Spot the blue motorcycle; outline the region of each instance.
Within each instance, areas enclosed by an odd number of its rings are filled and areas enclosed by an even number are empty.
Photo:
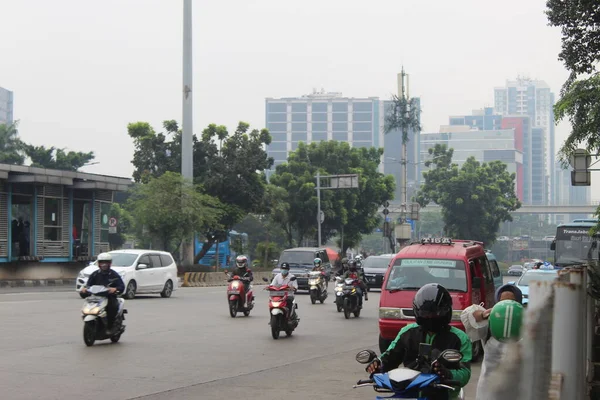
[[[393,393],[387,397],[377,396],[376,400],[391,399],[437,400],[444,400],[449,399],[451,394],[458,391],[457,399],[464,400],[464,392],[459,387],[459,382],[453,381],[442,381],[438,375],[433,372],[433,364],[438,361],[447,367],[457,366],[463,357],[459,351],[449,349],[441,353],[437,350],[431,350],[431,345],[423,343],[420,346],[419,358],[415,361],[414,368],[398,368],[385,373],[378,373],[372,374],[370,379],[358,381],[354,388],[372,386],[377,393]],[[375,352],[368,350],[363,350],[356,355],[356,360],[363,364],[370,364],[374,361],[379,359]]]

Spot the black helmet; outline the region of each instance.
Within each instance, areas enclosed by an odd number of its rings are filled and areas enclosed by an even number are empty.
[[[357,267],[357,262],[354,260],[349,260],[348,262],[348,266],[351,271],[356,271]]]
[[[285,269],[289,270],[290,268],[290,267],[289,263],[285,262],[283,262],[280,267],[280,269]]]
[[[452,299],[448,291],[442,286],[436,283],[432,283],[422,286],[416,294],[413,301],[413,309],[416,319],[417,324],[430,332],[440,332],[451,322],[452,314]]]

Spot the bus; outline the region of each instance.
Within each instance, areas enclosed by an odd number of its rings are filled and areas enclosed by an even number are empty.
[[[569,223],[561,224],[557,226],[557,231],[555,239],[551,243],[550,248],[555,252],[555,260],[554,262],[555,268],[561,268],[572,265],[585,264],[591,259],[598,260],[598,242],[600,239],[600,233],[590,235],[590,229],[598,225],[598,219],[576,219]]]

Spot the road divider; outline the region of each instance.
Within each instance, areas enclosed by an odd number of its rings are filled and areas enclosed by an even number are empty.
[[[222,272],[186,272],[183,276],[183,281],[180,287],[197,287],[220,286],[227,286],[227,276]],[[253,274],[254,278],[253,285],[262,285],[267,284],[261,279],[264,277],[270,280],[272,277],[272,273],[269,271],[265,272],[254,272]]]

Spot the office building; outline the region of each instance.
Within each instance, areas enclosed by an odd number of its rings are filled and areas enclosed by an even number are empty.
[[[277,165],[286,162],[290,152],[296,150],[299,142],[307,143],[332,140],[348,142],[352,147],[384,147],[384,155],[379,169],[382,173],[395,175],[397,184],[395,199],[400,199],[401,175],[401,157],[402,133],[394,130],[385,135],[385,116],[392,103],[387,100],[381,100],[377,97],[359,98],[344,97],[341,93],[321,91],[302,96],[276,99],[266,98],[266,126],[272,137],[272,143],[266,147],[268,155],[274,159],[274,166],[267,172],[267,177],[273,173]],[[419,142],[418,133],[409,132],[408,155],[408,183],[417,182],[420,168],[417,157],[419,153]]]
[[[0,124],[13,124],[13,92],[10,91],[1,87],[0,88]]]
[[[479,110],[473,110],[472,115],[456,116],[451,116],[449,119],[450,126],[468,126],[473,129],[482,130],[492,130],[501,128],[501,124],[502,116],[495,113],[493,107],[486,107]]]
[[[537,131],[537,137],[532,137],[532,141],[543,146],[545,155],[542,174],[549,177],[542,182],[548,181],[547,194],[544,198],[542,204],[555,204],[557,194],[556,171],[555,127],[553,110],[554,102],[554,96],[549,87],[544,81],[534,80],[519,77],[516,81],[507,81],[505,87],[494,88],[494,103],[496,112],[504,116],[521,115],[526,115],[530,117],[532,128],[542,128],[541,136]]]

